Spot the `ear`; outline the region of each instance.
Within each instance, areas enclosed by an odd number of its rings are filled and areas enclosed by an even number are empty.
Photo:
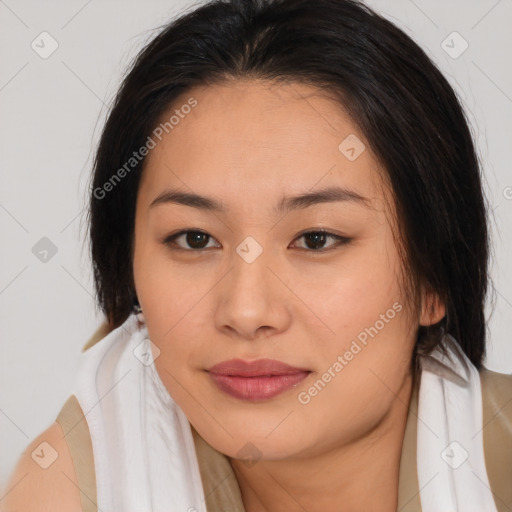
[[[423,289],[422,294],[420,317],[419,323],[423,326],[429,326],[437,323],[444,318],[446,311],[444,302],[440,300],[438,294],[430,290]]]

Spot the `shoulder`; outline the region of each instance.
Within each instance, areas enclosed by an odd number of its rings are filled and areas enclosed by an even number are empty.
[[[82,512],[81,499],[73,463],[62,428],[58,422],[54,423],[34,439],[26,448],[19,459],[2,493],[3,497],[2,512]]]
[[[512,407],[506,407],[512,399],[512,374],[505,374],[482,368],[479,372],[482,391],[482,396],[484,400],[484,405],[493,406],[499,405],[500,407],[504,407],[504,414],[512,414]]]
[[[106,319],[102,321],[102,322],[91,336],[87,342],[82,349],[82,352],[84,352],[93,346],[100,341],[105,337],[113,330],[114,330],[114,326],[108,323]]]
[[[511,510],[512,504],[512,487],[510,483],[512,476],[512,375],[499,373],[484,368],[479,370],[482,394],[482,427],[485,462],[491,490],[497,499],[496,503],[498,510]]]
[[[484,429],[488,424],[493,423],[493,428],[498,428],[505,433],[512,437],[512,374],[504,374],[493,371],[483,368],[479,371],[482,396],[482,406],[484,425]]]

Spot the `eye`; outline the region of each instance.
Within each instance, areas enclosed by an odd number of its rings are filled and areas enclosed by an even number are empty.
[[[304,238],[307,247],[300,247],[298,248],[309,250],[309,252],[323,252],[331,249],[337,246],[344,245],[350,242],[350,239],[345,237],[322,230],[315,231],[311,231],[305,232],[294,240],[298,240]],[[325,244],[328,239],[334,240],[333,244],[329,245],[325,249]]]
[[[198,230],[183,230],[175,234],[166,237],[162,242],[174,250],[181,250],[191,252],[198,252],[212,247],[207,245],[210,240],[214,240],[212,236],[205,232]],[[299,249],[303,249],[309,252],[324,252],[338,246],[350,243],[351,239],[322,230],[303,232],[296,240],[304,238],[306,247],[299,247]],[[330,238],[334,243],[325,247],[326,241]],[[220,247],[215,245],[213,247]]]
[[[173,249],[189,251],[198,251],[208,249],[208,241],[214,238],[205,232],[197,230],[184,230],[165,238],[163,241],[164,244],[172,247]],[[183,242],[188,246],[184,246],[177,243],[181,238]]]

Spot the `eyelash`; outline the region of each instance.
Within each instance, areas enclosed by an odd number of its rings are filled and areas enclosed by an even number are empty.
[[[298,248],[307,252],[316,253],[324,253],[332,250],[340,246],[346,245],[351,242],[351,239],[346,237],[335,234],[321,229],[313,230],[306,231],[297,236],[294,240],[297,240],[307,235],[318,234],[337,240],[337,243],[332,245],[326,249],[311,249],[302,247]],[[189,233],[200,234],[206,235],[208,238],[208,243],[213,237],[204,231],[195,229],[187,229],[166,237],[161,242],[172,250],[178,251],[200,253],[211,248],[196,249],[180,247],[176,245],[175,240],[180,237]]]

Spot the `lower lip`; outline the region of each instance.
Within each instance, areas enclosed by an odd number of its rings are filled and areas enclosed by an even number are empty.
[[[251,377],[234,376],[209,373],[213,381],[220,390],[233,397],[248,401],[259,401],[269,399],[282,393],[295,386],[308,376],[310,372],[296,372],[298,373],[271,376]]]

